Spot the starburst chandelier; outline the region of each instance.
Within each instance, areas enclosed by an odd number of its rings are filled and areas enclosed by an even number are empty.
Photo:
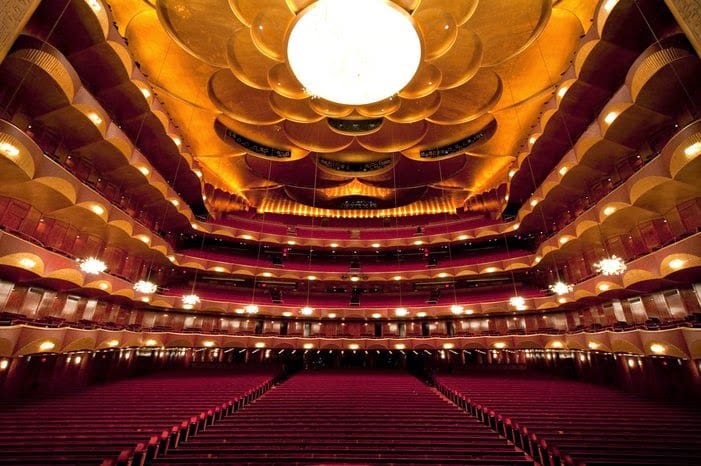
[[[140,280],[134,283],[133,288],[136,292],[144,294],[154,294],[157,290],[157,285],[147,280]]]
[[[183,295],[182,298],[182,303],[185,305],[189,306],[193,306],[199,303],[200,303],[200,299],[198,295],[197,295],[193,293],[191,294]]]
[[[627,267],[625,263],[622,258],[617,257],[618,256],[614,255],[602,259],[593,265],[597,273],[607,276],[613,276],[622,274],[626,271]]]
[[[525,305],[525,299],[521,296],[514,296],[509,299],[509,304],[514,307],[519,308],[523,308]]]
[[[549,288],[551,291],[558,295],[563,295],[572,292],[574,287],[570,284],[565,283],[561,281],[557,281],[556,283],[550,285]]]
[[[94,257],[88,257],[79,261],[81,271],[88,274],[96,275],[106,271],[107,267],[104,262]]]

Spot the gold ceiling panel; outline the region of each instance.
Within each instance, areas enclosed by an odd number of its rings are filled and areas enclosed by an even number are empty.
[[[418,69],[412,80],[399,93],[400,97],[408,99],[415,99],[427,96],[436,90],[439,86],[442,80],[442,73],[436,66],[430,63],[424,62],[420,64]]]
[[[230,8],[239,20],[248,27],[251,27],[258,16],[261,12],[273,10],[281,8],[289,8],[287,2],[284,0],[228,0]]]
[[[401,105],[398,110],[387,116],[387,120],[399,123],[412,123],[417,122],[426,118],[433,114],[439,107],[441,103],[441,93],[434,93],[425,97],[417,99],[402,99]]]
[[[359,106],[355,109],[361,116],[372,118],[386,116],[396,112],[400,107],[403,101],[397,96],[392,96],[379,102]]]
[[[244,83],[254,88],[264,90],[270,90],[270,86],[268,78],[269,72],[278,62],[261,54],[255,44],[248,29],[242,29],[234,33],[227,45],[227,51],[226,55],[228,64],[235,76]]]
[[[455,20],[457,25],[461,25],[468,21],[475,11],[480,0],[424,0],[416,9],[416,14],[421,14],[424,10],[433,9],[438,9],[446,12],[452,16]],[[490,2],[493,0],[483,0],[483,2]]]
[[[475,77],[458,87],[447,90],[441,92],[442,104],[438,110],[426,119],[435,124],[451,125],[463,123],[474,120],[492,109],[502,94],[502,85],[501,78],[491,70],[483,69]]]
[[[452,125],[439,125],[428,122],[427,126],[427,130],[423,139],[413,147],[402,151],[402,154],[412,159],[423,161],[428,161],[420,157],[419,152],[424,149],[434,148],[450,144],[468,135],[476,133],[489,125],[494,120],[493,116],[486,114],[475,120],[460,124]]]
[[[440,56],[450,49],[456,40],[458,35],[458,30],[456,20],[449,12],[437,8],[433,8],[419,11],[413,16],[422,34],[424,47],[423,53],[426,60],[430,60]]]
[[[310,99],[309,104],[312,109],[320,114],[328,117],[339,118],[347,117],[353,113],[354,108],[355,107],[343,104],[339,104],[325,100],[325,99],[314,97]]]
[[[451,187],[466,192],[493,188],[492,183],[500,183],[523,142],[556,83],[571,60],[599,2],[595,0],[405,0],[393,0],[410,14],[422,42],[422,59],[412,80],[394,96],[380,102],[358,106],[338,104],[310,95],[292,73],[286,59],[286,38],[298,14],[315,0],[159,0],[155,9],[138,0],[114,0],[111,4],[120,31],[125,30],[131,53],[139,62],[200,163],[205,166],[206,181],[234,194],[271,185],[251,171],[241,154],[266,157],[226,136],[226,127],[252,143],[292,152],[290,157],[280,161],[295,161],[315,151],[331,158],[341,158],[351,150],[358,164],[397,152],[396,161],[404,157],[431,163],[437,160],[420,157],[420,151],[448,145],[486,129],[489,135],[475,144],[440,158],[470,155],[467,169],[451,175]],[[325,118],[355,120],[381,120],[376,126],[364,123],[371,131],[334,131]],[[355,179],[353,172],[335,174],[339,181]]]
[[[424,120],[409,124],[402,124],[389,121],[385,121],[382,127],[378,132],[358,138],[358,143],[369,150],[379,152],[395,152],[404,150],[414,146],[422,140],[426,133],[428,125]]]
[[[276,93],[270,93],[270,106],[280,116],[288,120],[299,123],[312,123],[320,121],[325,117],[314,111],[306,100],[296,100],[287,98]]]
[[[527,48],[538,35],[547,22],[551,12],[551,0],[509,0],[508,5],[504,2],[482,0],[465,26],[477,34],[484,45],[484,55],[483,66],[492,66],[500,63],[514,56]]]
[[[283,127],[285,133],[290,140],[297,145],[307,150],[325,153],[337,152],[349,146],[353,141],[352,137],[339,134],[333,131],[325,121],[307,124],[296,123],[288,120],[284,122]]]
[[[270,69],[268,76],[268,82],[271,88],[277,93],[285,97],[292,99],[304,99],[310,97],[309,95],[293,74],[287,63],[279,63]]]
[[[141,70],[150,77],[151,85],[167,89],[169,93],[195,106],[214,110],[215,107],[207,95],[207,84],[210,76],[219,69],[205,63],[196,58],[177,45],[164,29],[156,14],[155,10],[148,10],[140,13],[130,21],[124,33],[130,45],[131,52],[135,58],[141,65]],[[149,35],[150,41],[142,41],[143,35]]]
[[[279,62],[283,62],[286,58],[285,43],[288,28],[280,27],[280,25],[290,24],[295,17],[293,13],[286,7],[281,6],[263,11],[256,16],[251,26],[251,37],[260,51],[267,56]]]
[[[422,0],[392,0],[393,2],[409,12],[416,10],[420,5],[422,2]],[[308,1],[309,4],[312,1]],[[289,0],[292,1],[296,1],[294,0]]]
[[[473,32],[463,29],[459,29],[456,40],[452,48],[443,55],[432,61],[433,65],[440,69],[442,78],[438,89],[449,89],[460,85],[466,82],[477,73],[482,62],[483,50],[483,46],[479,37]]]
[[[226,51],[226,45],[231,35],[243,26],[229,8],[226,0],[159,0],[157,4],[158,17],[163,25],[172,37],[187,51],[197,58],[213,66],[222,67],[227,66]],[[146,35],[146,41],[151,39]]]
[[[280,122],[284,119],[274,112],[269,105],[269,92],[250,88],[236,78],[229,69],[225,69],[215,73],[211,76],[208,86],[209,96],[216,106],[230,117],[241,121],[245,123],[266,125]],[[246,95],[245,100],[240,96]]]

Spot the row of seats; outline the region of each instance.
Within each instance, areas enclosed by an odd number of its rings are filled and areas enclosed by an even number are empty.
[[[435,378],[436,385],[448,398],[530,454],[541,464],[552,465],[585,463],[590,466],[607,464],[692,465],[701,464],[701,452],[697,447],[701,442],[701,430],[697,426],[699,412],[687,406],[660,403],[636,397],[614,389],[575,381],[535,377],[456,375],[440,375]]]
[[[407,373],[344,372],[305,372],[293,376],[235,415],[224,419],[213,428],[206,430],[154,462],[159,465],[192,464],[347,464],[351,463],[374,464],[533,464],[527,457],[476,420],[443,399],[432,389]]]
[[[241,374],[223,373],[190,372],[140,377],[92,387],[80,392],[44,400],[0,401],[0,464],[24,465],[31,464],[46,464],[97,465],[106,457],[116,457],[122,449],[130,451],[133,446],[144,442],[176,423],[179,427],[183,419],[191,421],[194,413],[198,423],[220,413],[224,402],[229,411],[237,407],[232,400],[244,398],[252,399],[252,390],[271,382],[272,376],[270,372]]]

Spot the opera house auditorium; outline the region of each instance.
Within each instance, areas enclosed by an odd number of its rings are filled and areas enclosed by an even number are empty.
[[[695,0],[4,0],[0,6],[0,465],[695,465],[701,464],[701,5]]]

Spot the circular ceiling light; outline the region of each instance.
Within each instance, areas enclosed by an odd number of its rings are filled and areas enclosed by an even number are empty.
[[[362,105],[381,101],[394,95],[407,85],[417,71],[421,58],[421,44],[417,31],[409,14],[392,2],[373,0],[318,0],[302,12],[292,27],[288,38],[287,49],[288,62],[295,76],[310,94],[336,103],[348,105]]]

